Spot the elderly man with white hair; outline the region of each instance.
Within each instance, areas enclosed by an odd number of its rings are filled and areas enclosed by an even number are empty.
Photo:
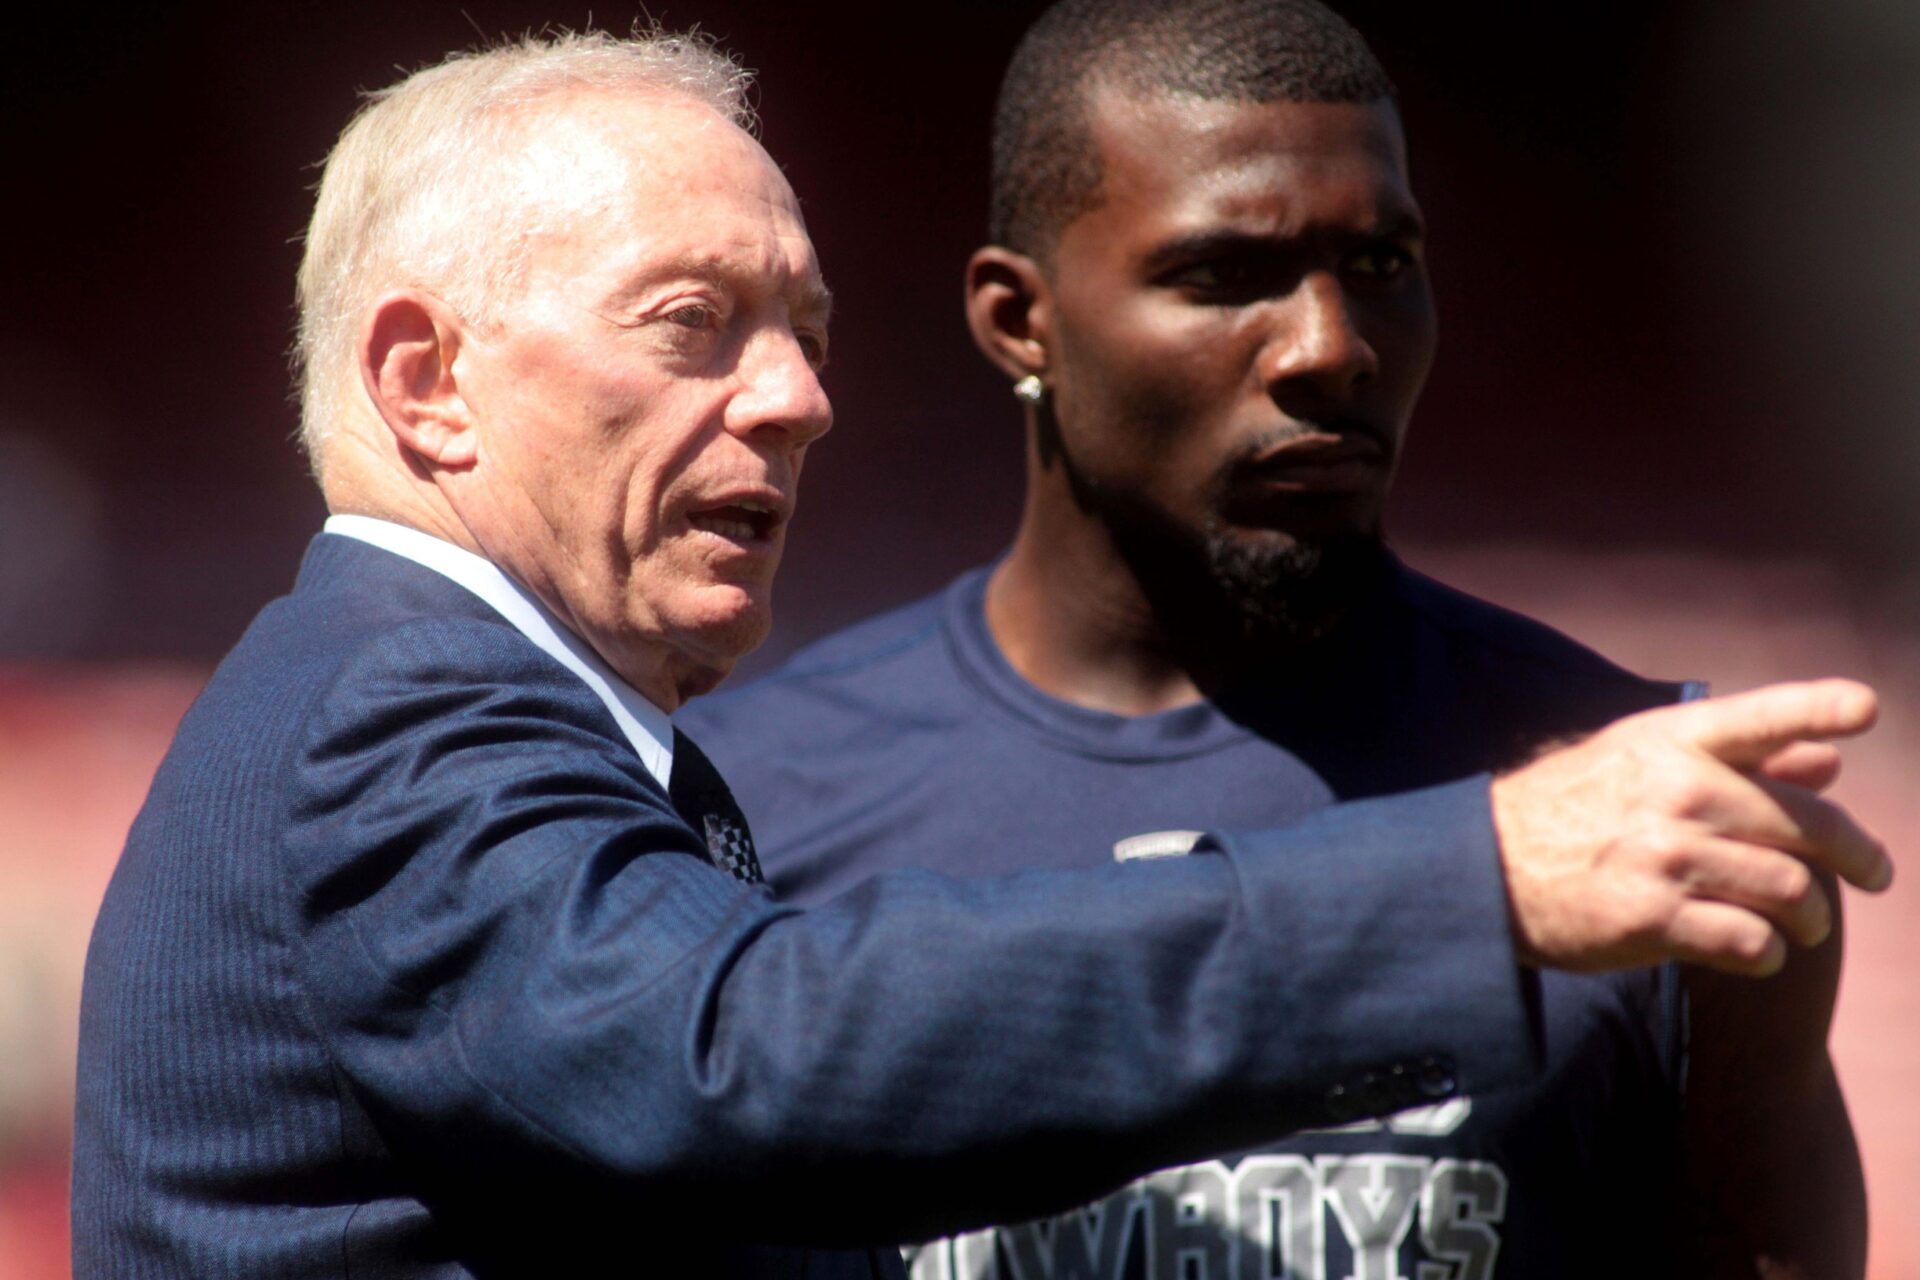
[[[792,191],[747,130],[739,69],[699,41],[649,34],[532,41],[446,62],[379,94],[345,132],[323,178],[300,277],[305,436],[331,515],[289,595],[264,609],[185,719],[134,828],[94,932],[84,998],[74,1193],[76,1274],[229,1277],[547,1275],[610,1267],[663,1275],[899,1276],[898,1241],[1061,1209],[1148,1170],[1286,1131],[1516,1081],[1536,1069],[1532,966],[1608,967],[1678,956],[1759,972],[1825,930],[1807,861],[1873,887],[1891,874],[1883,850],[1815,792],[1836,765],[1826,739],[1866,727],[1873,695],[1837,681],[1641,716],[1511,774],[1338,809],[1285,831],[1208,838],[1200,856],[967,884],[916,874],[880,878],[806,913],[773,901],[726,786],[668,718],[760,639],[803,457],[831,420],[819,381],[830,304]],[[1402,887],[1411,873],[1432,887],[1414,907]]]

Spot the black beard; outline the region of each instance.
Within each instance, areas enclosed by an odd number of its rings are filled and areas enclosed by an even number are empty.
[[[1378,532],[1354,533],[1320,540],[1250,543],[1211,526],[1204,539],[1206,570],[1216,597],[1216,609],[1229,623],[1234,640],[1251,651],[1295,650],[1316,645],[1335,629],[1373,585],[1386,556]]]
[[[1258,670],[1281,655],[1300,652],[1325,640],[1378,585],[1388,560],[1378,529],[1340,533],[1311,540],[1235,536],[1213,519],[1198,532],[1134,493],[1117,490],[1071,472],[1076,503],[1106,527],[1116,548],[1142,589],[1169,647],[1195,675],[1230,681],[1234,674]]]
[[[1037,414],[1037,448],[1042,468],[1062,467],[1075,506],[1104,525],[1146,596],[1168,644],[1194,673],[1230,680],[1235,672],[1257,670],[1280,654],[1295,652],[1323,641],[1377,584],[1388,560],[1378,526],[1309,540],[1268,538],[1253,542],[1231,536],[1217,515],[1196,531],[1135,492],[1113,486],[1083,471],[1067,449],[1050,403]],[[1240,459],[1223,467],[1211,488],[1215,505],[1229,487]]]
[[[1038,459],[1043,470],[1061,467],[1076,507],[1103,524],[1147,597],[1170,646],[1190,659],[1191,666],[1220,671],[1243,669],[1247,663],[1320,644],[1377,587],[1389,562],[1379,524],[1309,539],[1274,536],[1236,538],[1216,513],[1197,531],[1135,492],[1114,486],[1084,471],[1071,454],[1050,401],[1036,415]],[[1278,436],[1248,442],[1238,457],[1223,465],[1208,488],[1207,505],[1218,513],[1234,486],[1236,474]],[[1360,422],[1331,422],[1323,428],[1347,434],[1379,434]]]

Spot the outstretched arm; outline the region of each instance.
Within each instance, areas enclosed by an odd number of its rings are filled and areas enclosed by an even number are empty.
[[[1283,831],[1217,837],[1193,857],[965,883],[917,873],[881,877],[811,912],[788,909],[715,869],[582,684],[556,665],[456,619],[413,622],[354,656],[310,720],[291,772],[292,818],[275,854],[296,894],[303,995],[348,1087],[443,1212],[471,1211],[474,1238],[525,1237],[526,1205],[587,1235],[649,1221],[708,1225],[737,1239],[831,1243],[915,1238],[1063,1208],[1137,1174],[1287,1132],[1516,1081],[1531,1069],[1531,1043],[1508,924],[1509,900],[1530,962],[1601,967],[1717,951],[1687,921],[1732,921],[1731,963],[1761,961],[1774,926],[1805,942],[1802,896],[1768,880],[1797,853],[1877,884],[1886,872],[1880,850],[1810,793],[1771,804],[1724,760],[1865,726],[1872,696],[1857,686],[1810,687],[1637,717],[1496,783],[1491,809],[1483,780],[1335,808]],[[1688,894],[1681,862],[1646,835],[1686,831],[1722,876]],[[1652,785],[1672,768],[1687,785]]]
[[[487,1211],[509,1199],[584,1239],[645,1224],[702,1225],[735,1240],[833,1244],[916,1238],[1063,1209],[1141,1173],[1307,1127],[1521,1081],[1534,1069],[1522,984],[1512,959],[1484,780],[1329,811],[1287,830],[1219,838],[1191,857],[965,882],[912,872],[880,877],[805,913],[717,871],[585,686],[543,656],[456,619],[413,622],[353,658],[306,727],[279,858],[297,893],[303,995],[346,1083],[442,1213],[470,1213],[461,1230],[508,1253],[528,1216]]]

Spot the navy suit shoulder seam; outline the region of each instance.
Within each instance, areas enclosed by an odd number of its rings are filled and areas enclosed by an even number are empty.
[[[477,627],[484,636],[505,638],[524,648],[533,661],[557,679],[557,687],[571,691],[582,708],[590,708],[591,721],[571,720],[578,727],[589,729],[625,753],[632,754],[632,745],[609,708],[582,678],[502,617],[430,614],[398,619],[370,631],[342,655],[326,683],[322,698],[333,692],[355,659],[382,642],[413,628],[462,631]],[[635,772],[663,801],[667,800],[666,789],[634,755]]]

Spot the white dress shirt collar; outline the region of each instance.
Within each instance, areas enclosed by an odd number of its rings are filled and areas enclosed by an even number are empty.
[[[479,597],[538,647],[579,677],[607,708],[644,765],[664,789],[668,786],[672,765],[673,726],[667,713],[638,693],[533,595],[486,559],[422,531],[377,518],[354,515],[330,515],[323,531],[363,541],[440,573]]]

